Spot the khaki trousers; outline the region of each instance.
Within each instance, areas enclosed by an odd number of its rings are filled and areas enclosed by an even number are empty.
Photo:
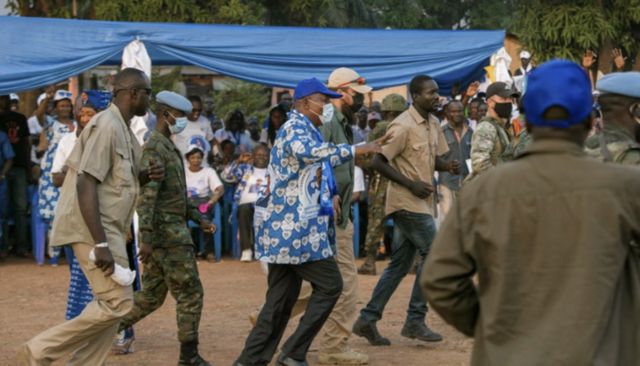
[[[335,258],[343,280],[343,289],[339,298],[324,326],[321,332],[320,341],[320,350],[324,353],[338,353],[347,350],[347,341],[351,334],[352,329],[357,313],[357,297],[358,285],[357,268],[354,255],[353,246],[353,226],[350,221],[344,230],[336,226],[336,243],[337,251]],[[311,289],[309,284],[305,282],[302,287],[300,295],[292,313],[292,317],[298,314],[296,311],[301,312],[305,309],[311,293]]]
[[[81,243],[71,245],[75,255],[94,292],[94,300],[87,305],[82,313],[77,317],[45,331],[21,346],[18,352],[18,366],[45,366],[69,354],[75,353],[68,364],[72,366],[103,365],[108,355],[121,318],[125,316],[133,307],[133,292],[131,286],[123,287],[117,284],[109,277],[105,277],[102,271],[87,259],[93,246]],[[127,251],[111,250],[115,261],[121,265],[128,266],[127,258],[119,254]]]
[[[438,220],[441,224],[443,222],[450,209],[457,194],[457,192],[453,191],[449,188],[443,185],[439,185],[438,188],[440,192],[442,198],[439,203]]]

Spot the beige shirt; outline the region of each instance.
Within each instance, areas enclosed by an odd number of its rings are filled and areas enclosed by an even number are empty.
[[[138,163],[141,156],[141,148],[132,132],[126,124],[118,108],[112,103],[108,109],[96,115],[81,133],[67,161],[68,170],[56,209],[51,238],[52,245],[57,246],[73,243],[82,243],[95,244],[80,211],[76,184],[78,174],[83,172],[94,177],[101,183],[97,186],[100,216],[110,248],[114,255],[126,257],[126,235],[129,230],[139,190],[138,173]]]
[[[393,168],[411,180],[418,180],[432,185],[435,169],[435,158],[447,153],[449,149],[446,140],[437,120],[434,116],[430,115],[427,122],[412,105],[409,109],[398,116],[389,126],[387,133],[394,137],[382,148],[382,153]],[[397,183],[390,181],[388,186],[385,213],[387,215],[400,210],[405,210],[410,212],[434,215],[435,207],[433,193],[425,199],[420,199],[412,194],[410,190]]]
[[[475,338],[471,365],[475,366],[498,365],[534,366],[637,365],[640,359],[640,184],[640,169],[602,163],[586,157],[578,145],[560,140],[543,140],[534,143],[515,161],[491,169],[464,186],[440,228],[424,266],[421,283],[430,304],[448,322],[464,333]],[[472,279],[476,274],[478,281],[477,287]]]

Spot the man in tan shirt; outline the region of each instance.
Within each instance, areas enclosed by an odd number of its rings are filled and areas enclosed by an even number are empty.
[[[130,311],[133,305],[132,286],[121,286],[111,279],[115,263],[128,269],[128,258],[126,252],[126,235],[129,229],[140,184],[145,184],[149,179],[160,180],[164,175],[163,168],[156,166],[140,170],[138,166],[141,149],[129,127],[129,120],[134,116],[143,116],[148,109],[150,89],[149,80],[143,72],[135,69],[125,69],[116,75],[113,102],[108,109],[96,115],[83,131],[67,161],[68,173],[63,184],[51,235],[51,246],[71,245],[75,255],[94,292],[94,299],[78,317],[47,330],[24,344],[18,351],[18,365],[46,365],[69,354],[74,353],[68,365],[102,365],[107,356],[120,319]],[[89,260],[89,254],[94,249],[95,262]]]
[[[475,366],[488,365],[522,366],[537,365],[579,366],[584,365],[637,365],[640,358],[640,228],[640,169],[602,163],[586,156],[582,146],[591,128],[591,90],[589,78],[577,64],[569,61],[555,60],[542,65],[529,75],[524,105],[528,128],[534,141],[514,162],[493,168],[463,187],[457,201],[442,225],[422,274],[421,284],[430,303],[447,322],[475,340],[471,364]]]
[[[382,152],[374,157],[373,168],[390,180],[387,194],[385,214],[393,216],[394,226],[393,251],[389,265],[384,271],[366,307],[362,310],[359,318],[353,328],[353,333],[364,337],[373,345],[389,345],[390,341],[377,332],[376,322],[381,319],[384,308],[392,295],[413,264],[416,251],[421,255],[420,268],[429,251],[436,229],[433,217],[435,208],[433,182],[434,170],[448,171],[455,175],[459,170],[459,161],[453,160],[447,164],[441,157],[448,152],[448,146],[437,120],[432,114],[439,105],[438,83],[426,75],[420,75],[413,78],[409,86],[413,101],[412,106],[400,115],[390,124],[387,134],[392,136],[388,144],[383,147]],[[427,307],[416,278],[405,322],[401,335],[410,338],[430,342],[443,340],[440,335],[430,330],[425,324]]]

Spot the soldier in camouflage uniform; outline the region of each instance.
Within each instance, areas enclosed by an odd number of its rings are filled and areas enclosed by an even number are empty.
[[[471,154],[472,173],[467,177],[467,181],[496,165],[501,164],[510,158],[504,156],[511,139],[505,127],[511,116],[512,108],[512,97],[517,94],[512,90],[504,82],[495,82],[488,87],[487,92],[487,103],[488,109],[487,114],[478,124],[472,138]]]
[[[134,324],[160,307],[163,303],[169,290],[176,301],[178,336],[181,346],[179,366],[211,366],[198,354],[198,330],[203,304],[203,289],[199,278],[192,239],[187,224],[188,219],[201,223],[201,229],[212,233],[215,229],[211,223],[203,219],[200,213],[187,201],[185,174],[183,163],[183,157],[170,139],[170,135],[178,133],[186,126],[186,115],[192,111],[191,103],[185,98],[175,93],[166,91],[157,94],[158,105],[157,109],[158,123],[144,147],[141,166],[159,163],[165,167],[165,179],[160,182],[151,182],[143,188],[137,206],[140,225],[140,259],[145,265],[142,280],[142,290],[136,293],[134,299],[135,305],[133,309],[123,320],[120,325],[121,330]]]
[[[628,165],[640,165],[640,145],[639,141],[640,133],[640,72],[625,72],[608,74],[597,82],[596,87],[600,93],[599,102],[603,116],[603,125],[601,131],[587,139],[584,146],[587,154],[602,161],[611,162]]]
[[[375,262],[377,255],[380,239],[384,233],[386,192],[388,184],[388,180],[375,171],[371,175],[368,195],[369,199],[368,218],[368,226],[366,236],[365,248],[366,258],[364,263],[358,270],[358,274],[371,275],[375,275],[376,271]],[[406,110],[407,106],[406,99],[400,95],[394,93],[385,97],[382,102],[381,109],[384,121],[379,121],[368,137],[369,141],[373,141],[381,137],[385,134],[389,124],[399,115]]]

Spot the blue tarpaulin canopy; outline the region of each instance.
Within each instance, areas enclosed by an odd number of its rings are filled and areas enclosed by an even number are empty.
[[[0,94],[29,90],[63,80],[103,64],[119,64],[122,51],[131,41],[138,39],[144,43],[154,65],[195,65],[232,77],[271,86],[294,87],[300,80],[314,76],[326,80],[333,69],[343,66],[355,68],[375,89],[404,84],[417,74],[427,74],[438,80],[442,91],[447,91],[457,81],[464,85],[480,78],[491,54],[503,46],[504,31],[460,31],[345,29],[189,24],[116,22],[1,16],[0,24]]]

